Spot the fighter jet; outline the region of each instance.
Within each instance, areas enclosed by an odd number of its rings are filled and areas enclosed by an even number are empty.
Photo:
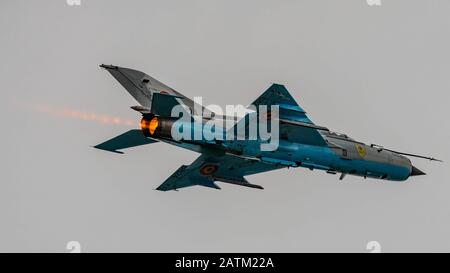
[[[182,106],[190,117],[187,122],[205,124],[212,119],[230,121],[230,117],[214,114],[205,107],[199,106],[207,115],[198,116],[193,110],[198,106],[194,101],[146,74],[136,70],[110,65],[99,65],[105,69],[130,93],[140,105],[130,107],[141,114],[141,128],[131,130],[95,146],[94,148],[122,154],[122,149],[159,142],[170,144],[200,153],[199,157],[189,165],[182,165],[156,189],[162,191],[175,190],[196,185],[220,189],[216,182],[220,182],[260,189],[264,187],[247,182],[246,176],[278,169],[303,167],[312,170],[321,170],[331,174],[340,174],[339,181],[347,175],[352,175],[368,178],[396,181],[403,181],[412,176],[424,175],[425,173],[415,167],[407,156],[427,159],[434,161],[441,161],[434,158],[390,150],[378,145],[367,145],[346,135],[333,132],[325,127],[314,124],[309,118],[303,108],[298,105],[284,85],[273,84],[250,105],[278,106],[279,141],[276,150],[265,151],[261,146],[262,139],[237,139],[233,140],[213,139],[173,139],[173,127],[177,122],[177,117],[172,116],[173,107]],[[245,129],[251,117],[249,113],[239,120],[231,116],[233,126],[229,128],[218,126],[214,129],[224,134],[236,129],[240,123]],[[263,114],[256,111],[256,116]],[[199,126],[192,126],[194,131]],[[270,111],[264,114],[269,117]]]

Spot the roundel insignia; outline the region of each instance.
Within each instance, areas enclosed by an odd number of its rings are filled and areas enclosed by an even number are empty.
[[[210,175],[214,173],[218,170],[218,166],[217,165],[207,164],[203,166],[200,169],[200,173],[203,175]]]
[[[358,153],[361,157],[365,157],[366,155],[366,150],[363,146],[363,145],[356,143],[355,146],[356,144],[356,148],[358,152]]]

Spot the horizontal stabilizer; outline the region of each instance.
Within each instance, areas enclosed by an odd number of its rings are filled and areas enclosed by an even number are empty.
[[[144,136],[141,130],[134,129],[113,138],[93,147],[95,148],[108,151],[122,154],[123,152],[117,150],[148,144],[154,143],[159,141],[148,138]]]

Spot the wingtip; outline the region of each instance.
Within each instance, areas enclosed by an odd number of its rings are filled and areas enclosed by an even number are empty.
[[[161,184],[161,185],[154,189],[155,190],[163,192],[172,191],[178,191],[178,188],[174,187],[172,187],[162,186],[165,184]]]
[[[273,83],[272,82],[271,87],[277,87],[286,88],[284,84],[278,83]]]
[[[124,152],[116,150],[109,149],[105,148],[104,147],[100,145],[95,145],[97,146],[90,146],[93,148],[100,150],[111,152],[119,154],[124,154]]]
[[[98,67],[103,68],[108,70],[111,69],[118,69],[118,66],[110,65],[102,64]]]

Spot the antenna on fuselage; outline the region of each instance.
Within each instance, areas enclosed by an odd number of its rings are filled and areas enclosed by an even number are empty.
[[[410,156],[413,157],[425,159],[432,161],[443,162],[442,160],[431,157],[424,156],[415,154],[400,152],[388,149],[385,148],[379,145],[373,144],[372,144],[369,146],[376,148],[379,152],[383,150],[389,151],[400,155]]]

